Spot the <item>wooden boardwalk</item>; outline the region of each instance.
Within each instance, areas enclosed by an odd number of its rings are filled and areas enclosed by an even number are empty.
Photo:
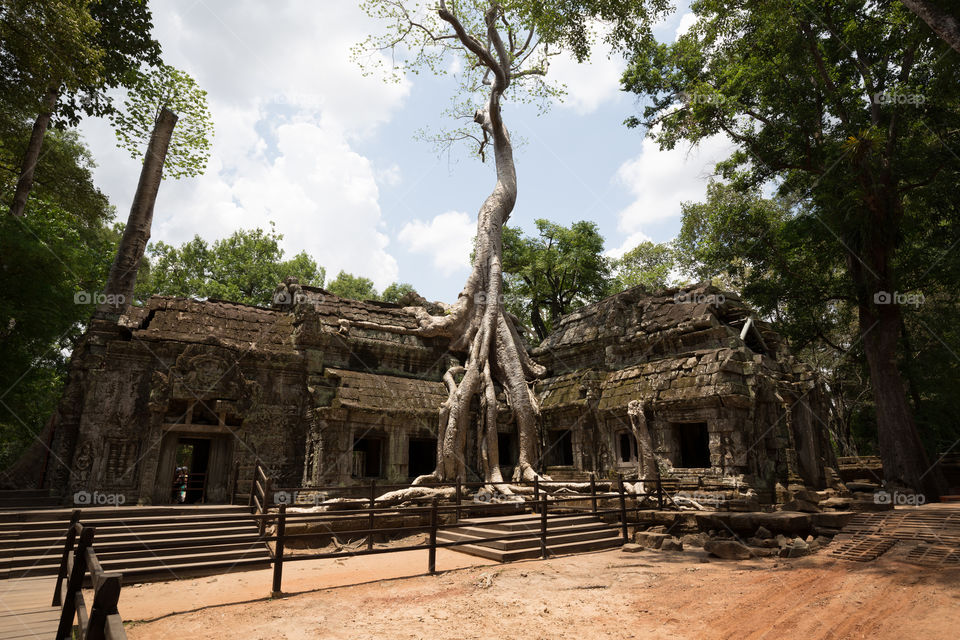
[[[0,580],[0,640],[17,640],[31,638],[43,638],[50,640],[56,635],[60,614],[60,608],[51,606],[55,582],[55,578],[48,576],[22,578]]]

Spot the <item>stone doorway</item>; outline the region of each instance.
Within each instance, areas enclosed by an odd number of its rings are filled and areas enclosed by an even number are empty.
[[[231,469],[233,465],[232,437],[228,435],[187,432],[167,432],[162,439],[153,499],[156,504],[179,504],[228,503],[233,490]]]

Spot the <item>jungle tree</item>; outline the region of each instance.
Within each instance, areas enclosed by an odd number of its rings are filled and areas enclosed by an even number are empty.
[[[463,290],[445,316],[432,316],[420,309],[419,335],[445,335],[451,339],[451,350],[467,352],[466,362],[452,364],[443,377],[449,395],[439,409],[437,469],[416,481],[449,481],[466,478],[465,453],[473,399],[479,397],[479,458],[484,482],[502,482],[498,464],[496,392],[502,388],[519,431],[519,451],[514,480],[533,480],[536,476],[538,404],[529,383],[546,371],[528,356],[512,316],[505,311],[502,299],[502,230],[517,199],[517,182],[511,138],[503,117],[502,101],[529,98],[545,100],[560,93],[562,89],[546,80],[551,57],[566,49],[579,61],[587,59],[599,24],[606,40],[613,44],[629,43],[648,33],[651,20],[665,10],[666,1],[557,0],[549,3],[530,0],[463,0],[425,4],[401,0],[368,0],[364,5],[367,13],[386,22],[386,34],[369,39],[360,50],[403,57],[407,67],[445,74],[450,55],[461,59],[461,99],[455,103],[475,110],[459,114],[470,117],[476,126],[452,132],[451,138],[475,141],[478,154],[485,160],[491,147],[497,175],[495,185],[479,209],[473,265]]]
[[[47,129],[54,124],[75,126],[83,116],[104,116],[115,112],[109,90],[128,85],[127,80],[141,65],[156,66],[160,64],[160,46],[152,36],[152,15],[145,0],[1,0],[0,4],[0,75],[5,85],[3,98],[4,108],[14,108],[33,121],[32,132],[19,159],[19,176],[9,208],[10,215],[22,216],[34,181],[34,175]]]
[[[624,87],[653,100],[633,125],[645,125],[662,147],[671,148],[682,140],[695,143],[713,135],[725,135],[738,146],[732,156],[719,165],[720,174],[739,188],[749,189],[771,184],[807,212],[805,221],[812,240],[826,237],[824,263],[843,262],[858,317],[860,338],[868,366],[875,402],[880,451],[887,480],[936,495],[942,485],[925,454],[896,361],[903,317],[900,302],[905,294],[916,294],[917,282],[902,278],[897,264],[907,231],[915,226],[940,225],[944,210],[925,206],[931,195],[952,189],[960,169],[960,160],[954,150],[960,141],[956,125],[960,101],[960,58],[899,2],[856,3],[837,0],[766,2],[759,0],[696,0],[691,6],[699,21],[672,45],[642,41],[624,78]],[[758,243],[768,242],[760,232]]]
[[[136,157],[143,154],[143,167],[120,245],[110,271],[104,293],[107,298],[103,311],[119,311],[132,303],[139,268],[151,234],[154,205],[164,170],[174,178],[202,175],[209,157],[213,129],[206,101],[206,92],[199,88],[190,76],[170,66],[163,65],[151,73],[137,72],[137,77],[129,81],[133,89],[125,102],[125,108],[112,116],[120,145]],[[179,119],[180,127],[174,132]]]

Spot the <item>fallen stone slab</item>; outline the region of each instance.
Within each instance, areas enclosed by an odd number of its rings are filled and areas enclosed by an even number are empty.
[[[723,559],[734,560],[742,560],[749,559],[753,555],[750,548],[738,542],[730,540],[710,540],[704,546],[704,550],[711,554]]]
[[[664,541],[671,538],[670,534],[655,532],[649,532],[643,531],[635,533],[635,543],[646,548],[659,549]]]

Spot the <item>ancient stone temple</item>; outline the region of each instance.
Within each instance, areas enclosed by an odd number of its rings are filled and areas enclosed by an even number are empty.
[[[438,407],[446,395],[441,374],[466,354],[451,352],[445,339],[414,336],[415,310],[385,303],[343,300],[321,289],[289,285],[271,309],[220,301],[154,297],[116,323],[94,322],[75,354],[65,395],[48,431],[51,454],[29,467],[33,483],[48,486],[67,499],[77,491],[123,494],[126,502],[166,503],[175,500],[225,502],[248,489],[257,458],[271,470],[277,486],[345,485],[377,481],[402,483],[435,468]],[[549,372],[534,388],[541,401],[541,469],[555,478],[586,478],[589,474],[636,473],[637,446],[630,431],[629,404],[642,408],[659,468],[665,476],[700,476],[770,494],[776,482],[823,486],[825,466],[836,466],[827,436],[828,398],[811,370],[789,354],[781,338],[734,297],[707,286],[652,295],[631,289],[569,314],[532,354]],[[499,448],[504,477],[509,477],[518,452],[508,407],[502,406]],[[177,475],[185,468],[196,482],[187,496],[176,492]],[[468,446],[468,467],[477,468],[476,446]]]

